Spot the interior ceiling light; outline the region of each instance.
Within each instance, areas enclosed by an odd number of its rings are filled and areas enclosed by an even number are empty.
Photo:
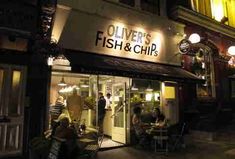
[[[134,82],[133,85],[131,89],[131,90],[135,91],[139,90],[138,89],[135,84]]]
[[[66,84],[65,81],[63,76],[61,80],[58,84],[58,86],[63,86],[61,87],[66,86],[68,85]]]
[[[233,56],[235,55],[235,46],[230,46],[228,49],[228,53]]]
[[[82,88],[88,88],[89,86],[88,82],[85,81],[84,83],[80,85]]]
[[[195,33],[191,34],[189,37],[189,41],[192,43],[196,43],[200,42],[201,39],[199,34]]]

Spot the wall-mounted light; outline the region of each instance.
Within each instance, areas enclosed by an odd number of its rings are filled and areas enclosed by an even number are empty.
[[[235,46],[230,46],[228,49],[228,53],[233,56],[235,55]]]
[[[189,41],[192,43],[196,43],[200,42],[201,39],[199,34],[195,33],[191,34],[189,37]]]

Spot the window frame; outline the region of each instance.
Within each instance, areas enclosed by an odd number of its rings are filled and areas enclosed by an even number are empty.
[[[156,6],[157,10],[157,12],[156,13],[142,9],[141,6],[141,0],[133,0],[134,2],[134,6],[133,6],[120,2],[120,0],[102,0],[108,3],[112,3],[117,5],[131,9],[142,12],[146,14],[151,14],[160,16],[161,14],[161,0],[157,0],[158,2],[158,6]]]

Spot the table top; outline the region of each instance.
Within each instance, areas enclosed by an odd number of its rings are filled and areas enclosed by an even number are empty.
[[[95,142],[95,140],[87,138],[82,138],[78,140],[81,142],[90,143],[91,142]]]

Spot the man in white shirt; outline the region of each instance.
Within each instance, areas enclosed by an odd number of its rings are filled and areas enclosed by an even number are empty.
[[[109,93],[107,93],[105,99],[106,100],[106,104],[105,109],[111,109],[111,105],[112,103],[111,98],[111,94]]]

